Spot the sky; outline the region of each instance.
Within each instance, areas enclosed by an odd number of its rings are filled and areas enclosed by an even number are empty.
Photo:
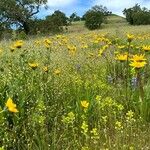
[[[89,9],[93,6],[98,5],[102,5],[107,7],[109,11],[111,11],[115,14],[122,16],[123,16],[122,10],[123,12],[124,8],[128,8],[133,6],[137,3],[141,5],[142,7],[146,7],[146,8],[150,9],[150,0],[48,0],[47,6],[48,4],[48,9],[46,10],[43,8],[41,8],[41,10],[39,14],[38,15],[39,18],[43,18],[48,15],[52,14],[55,10],[59,10],[63,12],[68,16],[69,16],[74,12],[78,13],[76,14],[80,16],[81,16]]]

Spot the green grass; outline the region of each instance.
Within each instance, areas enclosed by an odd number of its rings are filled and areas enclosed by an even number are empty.
[[[150,97],[149,93],[150,87],[150,82],[149,75],[150,71],[149,62],[149,53],[142,50],[142,45],[150,45],[150,26],[131,26],[127,24],[123,17],[113,16],[108,19],[108,23],[102,25],[102,29],[93,31],[88,31],[84,26],[84,22],[77,22],[70,26],[68,32],[62,35],[58,35],[46,37],[39,37],[24,41],[21,48],[17,48],[12,52],[9,46],[13,46],[15,41],[2,41],[0,44],[0,105],[0,146],[2,150],[95,150],[146,150],[150,149]],[[121,62],[115,59],[117,54],[129,52],[131,58],[131,54],[145,54],[147,65],[139,70],[129,67],[130,61]],[[6,104],[9,97],[13,100],[19,112],[15,114],[7,109]],[[136,36],[130,44],[127,41],[126,33],[132,33]],[[37,64],[39,65],[33,69],[28,63]],[[137,80],[135,85],[131,82],[135,77]],[[125,46],[121,49],[117,46]],[[45,66],[48,69],[45,71]]]
[[[129,25],[125,19],[125,18],[115,15],[116,16],[109,16],[107,19],[107,20],[106,24],[102,24],[101,30],[100,28],[98,31],[98,32],[102,33],[104,33],[108,32],[110,34],[118,36],[117,35],[117,33],[120,37],[120,33],[122,35],[126,33],[132,33],[134,34],[143,33],[143,34],[148,32],[149,33],[148,31],[150,30],[150,25],[135,25],[133,26]],[[81,33],[86,33],[90,31],[88,30],[84,27],[84,21],[78,21],[80,22],[76,22],[72,24],[73,25],[68,28],[69,29],[68,32],[72,34],[72,33],[76,34]],[[96,31],[93,32],[97,32],[97,29]]]

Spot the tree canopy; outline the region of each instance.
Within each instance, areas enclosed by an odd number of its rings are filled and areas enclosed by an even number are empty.
[[[99,6],[97,5],[93,7],[89,10],[83,15],[82,19],[85,20],[85,26],[89,29],[91,30],[98,29],[100,28],[102,23],[106,20],[106,16],[107,16],[112,13],[108,11],[106,7],[104,7],[101,5]]]
[[[22,26],[27,34],[28,34],[30,30],[30,26],[28,25],[28,21],[36,14],[39,12],[41,6],[46,4],[47,0],[0,0],[0,21],[1,23],[6,22],[10,24],[16,24]]]
[[[126,9],[123,10],[123,12],[126,17],[126,20],[130,23],[128,24],[135,25],[143,25],[150,24],[150,10],[148,10],[148,9],[144,7],[145,8],[140,8],[142,7],[138,4],[137,3],[134,7]]]

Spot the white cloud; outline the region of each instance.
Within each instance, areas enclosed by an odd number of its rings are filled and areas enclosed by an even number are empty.
[[[143,1],[144,0],[95,0],[94,3],[95,4],[101,5],[99,4],[101,4],[110,8],[117,9],[126,8],[131,7],[135,5],[137,3],[141,4]]]
[[[47,6],[48,5],[50,7],[59,7],[59,8],[68,6],[72,5],[77,1],[75,0],[48,0]]]
[[[149,8],[150,6],[150,2],[147,1],[146,3],[144,0],[95,0],[93,4],[94,5],[102,5],[107,7],[108,9],[109,10],[113,12],[114,13],[118,13],[116,14],[122,15],[122,11],[124,10],[124,8],[134,7],[133,6],[138,3],[139,4],[143,7],[145,6],[145,7]]]

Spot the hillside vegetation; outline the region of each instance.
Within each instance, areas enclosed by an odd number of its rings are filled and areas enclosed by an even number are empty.
[[[150,25],[135,25],[133,26],[129,25],[125,18],[121,17],[122,16],[113,15],[108,17],[107,16],[107,20],[106,23],[102,24],[101,30],[100,28],[98,31],[99,32],[109,32],[111,34],[116,34],[120,35],[120,34],[122,35],[124,33],[140,33],[144,32],[145,33],[150,31]],[[89,30],[85,28],[84,23],[84,21],[80,21],[78,22],[73,22],[73,24],[69,27],[68,28],[68,32],[71,33],[84,33],[89,32]]]

